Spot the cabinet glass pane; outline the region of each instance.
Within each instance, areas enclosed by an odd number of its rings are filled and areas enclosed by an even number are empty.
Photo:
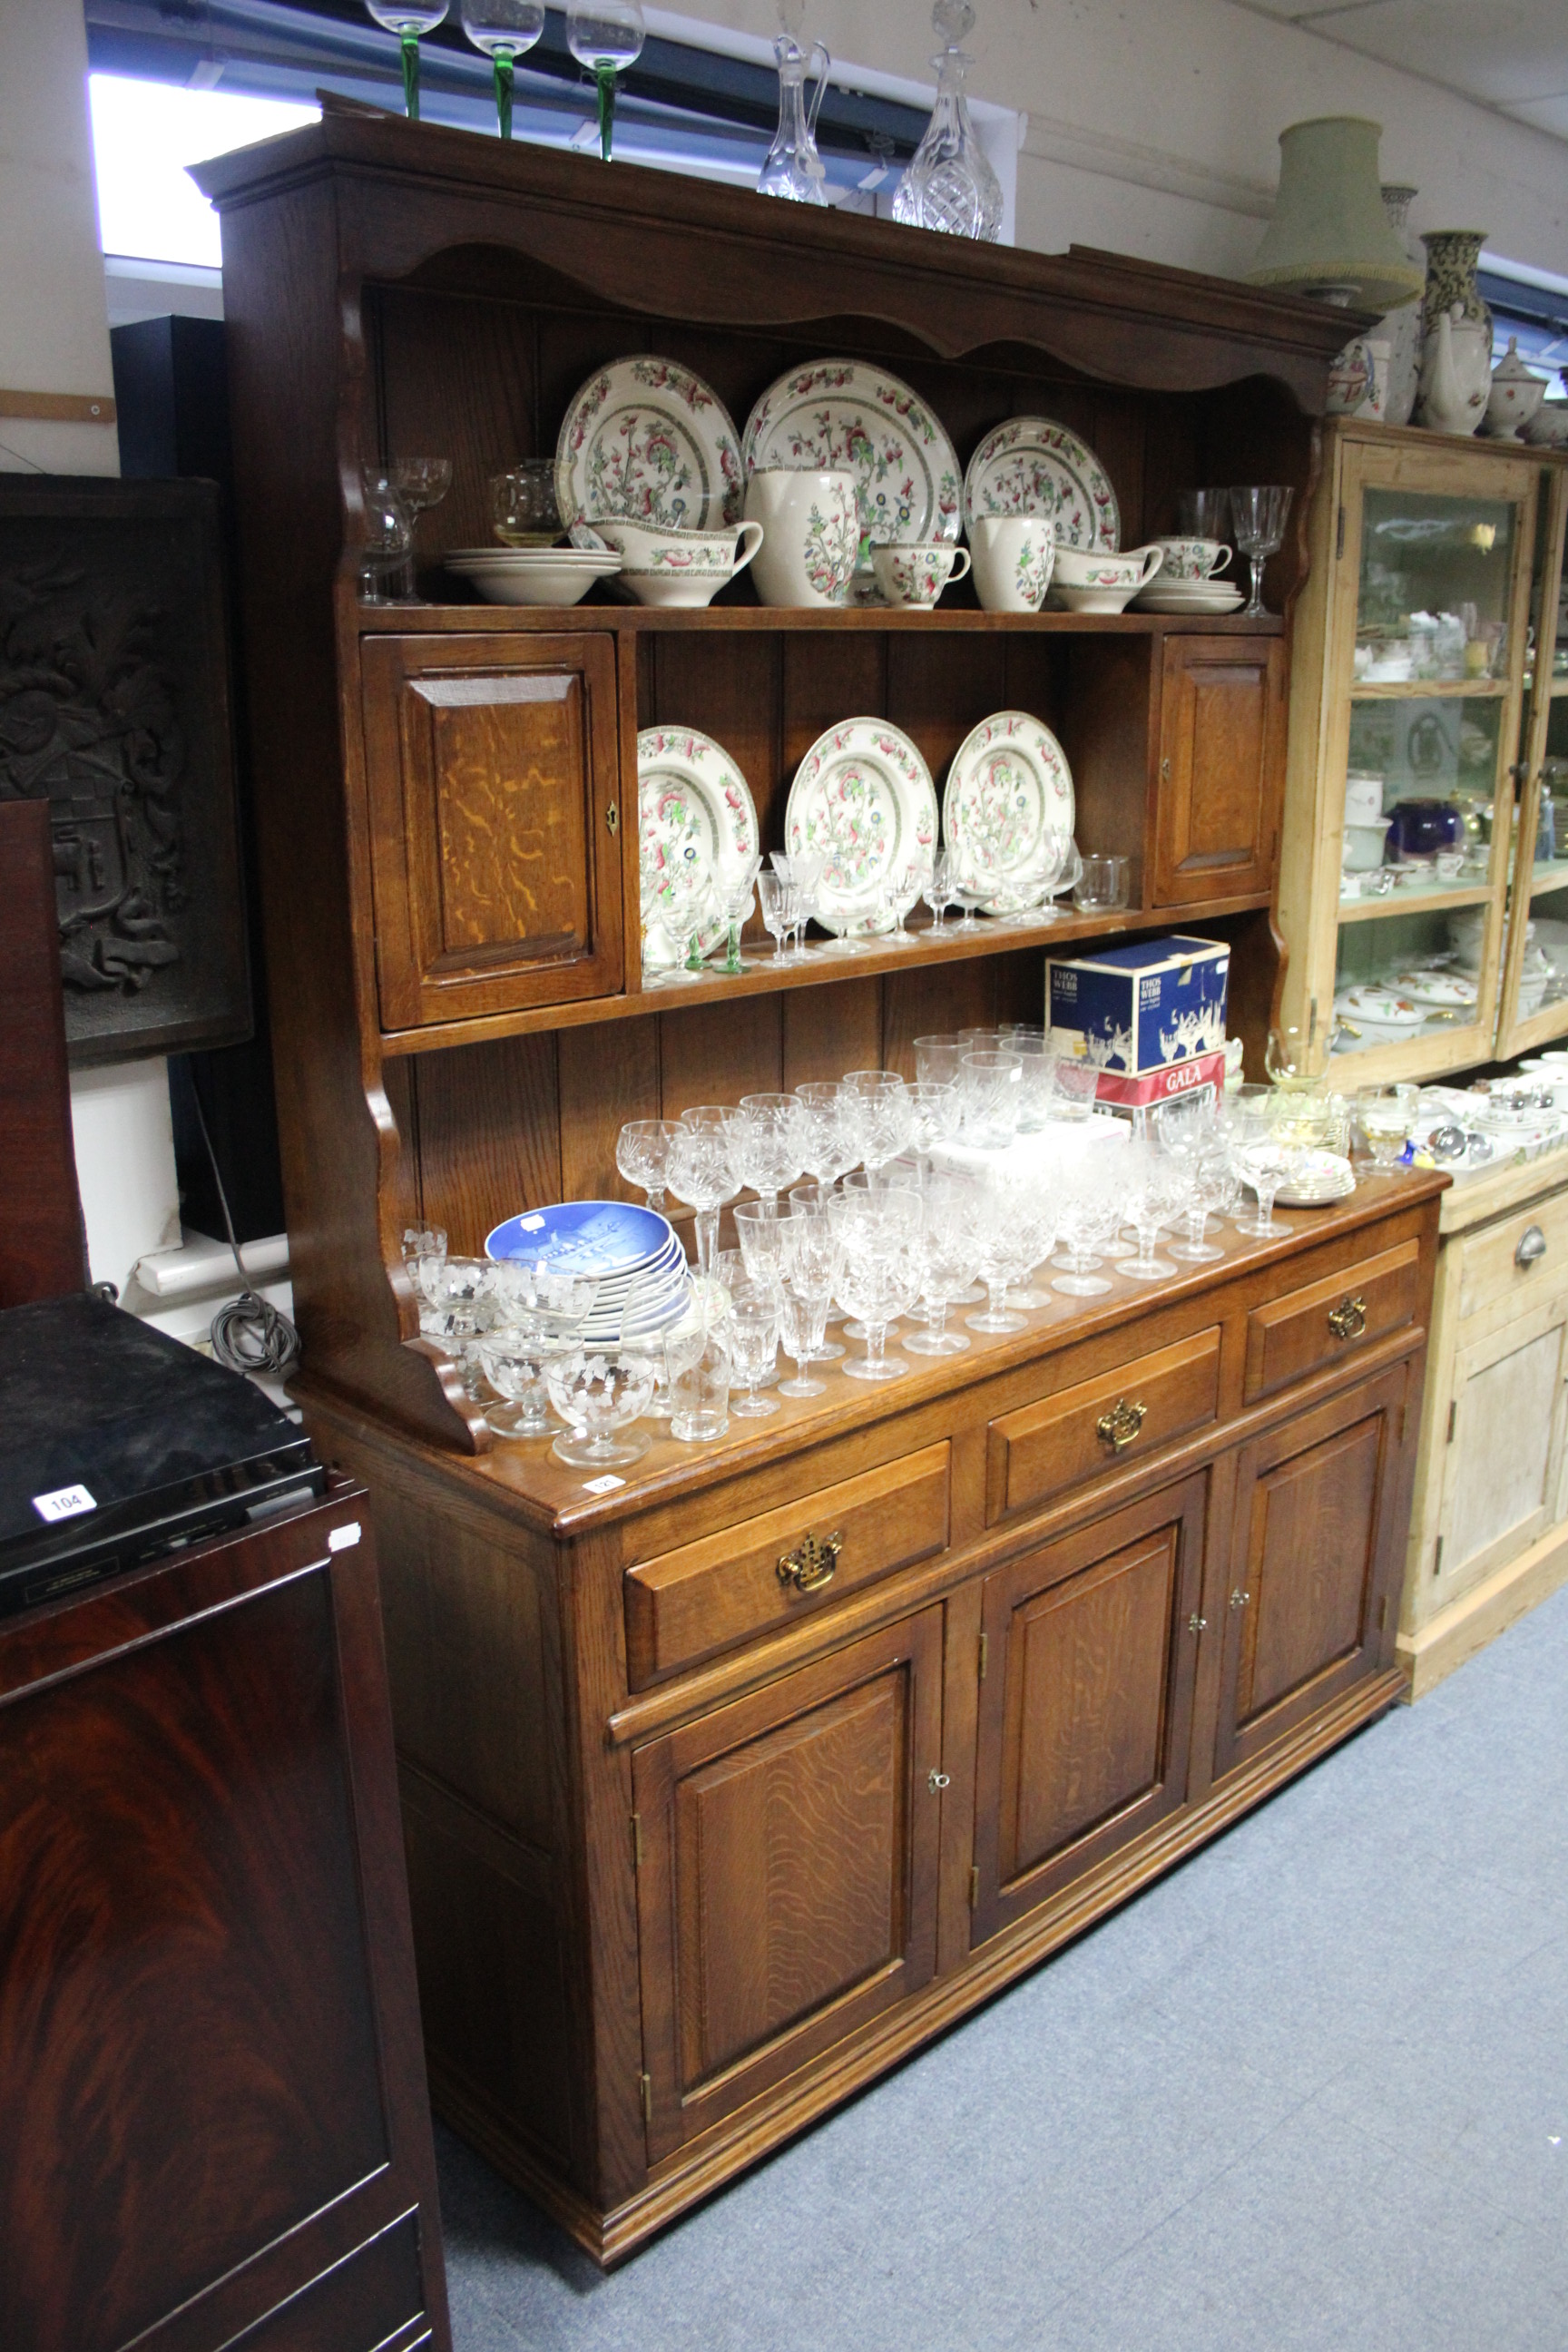
[[[1355,665],[1358,684],[1500,677],[1506,666],[1506,631],[1517,509],[1508,501],[1462,499],[1405,491],[1369,489],[1364,493]]]
[[[1504,702],[1496,698],[1411,696],[1352,703],[1341,896],[1342,916],[1353,906],[1357,921],[1367,918],[1374,902],[1389,909],[1411,894],[1482,889],[1488,882]]]

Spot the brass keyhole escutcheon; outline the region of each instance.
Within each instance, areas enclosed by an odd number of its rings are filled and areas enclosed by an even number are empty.
[[[605,821],[608,831],[615,836],[618,832],[619,818],[617,803],[613,801],[608,803],[605,813]]]
[[[1146,1417],[1147,1408],[1144,1403],[1121,1399],[1096,1422],[1097,1435],[1118,1454],[1137,1438]]]
[[[1331,1334],[1338,1339],[1346,1340],[1361,1337],[1366,1329],[1366,1310],[1364,1299],[1357,1297],[1344,1299],[1329,1311],[1327,1320]]]
[[[842,1548],[842,1535],[837,1533],[824,1539],[808,1534],[791,1550],[781,1555],[776,1565],[780,1582],[803,1593],[822,1591],[833,1578]]]

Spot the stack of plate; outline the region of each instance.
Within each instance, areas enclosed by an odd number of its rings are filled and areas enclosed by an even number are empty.
[[[688,1269],[684,1250],[668,1220],[657,1212],[626,1202],[585,1201],[563,1203],[513,1216],[487,1235],[486,1253],[492,1259],[523,1259],[565,1274],[597,1278],[600,1287],[584,1336],[591,1345],[609,1345],[622,1337],[646,1337],[678,1320],[688,1301]]]
[[[580,600],[595,580],[618,573],[623,561],[617,552],[556,546],[527,548],[495,547],[450,551],[443,559],[446,569],[472,583],[485,601],[513,605],[573,605]]]
[[[1357,1181],[1349,1160],[1326,1149],[1311,1148],[1293,1153],[1290,1172],[1275,1195],[1279,1206],[1300,1207],[1331,1204],[1352,1194]]]
[[[1217,615],[1239,610],[1245,600],[1242,590],[1219,580],[1177,581],[1159,573],[1148,588],[1132,599],[1133,608],[1177,615]]]

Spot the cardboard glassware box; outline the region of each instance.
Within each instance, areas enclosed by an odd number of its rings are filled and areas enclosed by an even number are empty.
[[[1065,1050],[1078,1053],[1107,1070],[1138,1076],[1225,1047],[1229,946],[1194,936],[1171,935],[1124,942],[1096,954],[1072,959],[1047,959],[1046,979],[1047,1021]]]

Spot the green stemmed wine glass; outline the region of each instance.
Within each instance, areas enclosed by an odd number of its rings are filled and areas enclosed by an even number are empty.
[[[545,21],[545,0],[461,0],[461,19],[464,31],[470,43],[491,59],[500,138],[511,139],[513,72],[516,58],[530,50],[542,37]]]
[[[594,74],[597,89],[599,130],[602,159],[607,163],[611,158],[616,78],[634,63],[645,44],[645,26],[641,0],[569,0],[566,17],[567,40],[572,55]]]
[[[419,37],[439,26],[447,16],[449,0],[364,0],[370,16],[380,27],[399,36],[406,118],[412,121],[419,120]]]

